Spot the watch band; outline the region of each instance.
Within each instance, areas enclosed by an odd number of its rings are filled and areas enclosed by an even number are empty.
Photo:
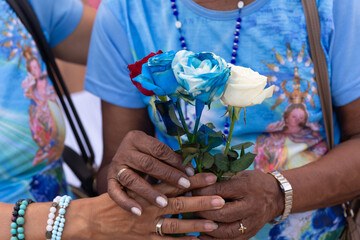
[[[288,217],[290,213],[292,208],[293,196],[293,190],[291,185],[288,181],[280,172],[276,171],[272,171],[268,173],[271,174],[279,183],[280,187],[282,190],[284,194],[284,205],[285,205],[283,214],[282,215],[279,220],[274,219],[269,222],[270,224],[275,225],[282,222]]]

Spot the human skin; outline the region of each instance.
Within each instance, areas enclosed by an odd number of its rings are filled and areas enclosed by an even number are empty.
[[[143,214],[140,216],[135,215],[121,208],[106,194],[93,198],[89,198],[71,201],[65,215],[66,221],[62,237],[62,239],[89,239],[104,240],[110,239],[133,240],[148,239],[155,240],[166,239],[170,240],[176,238],[168,237],[162,238],[155,234],[155,225],[162,216],[176,213],[219,209],[224,205],[225,201],[219,196],[204,197],[185,197],[169,198],[169,205],[165,208],[159,208],[150,204],[129,190],[130,195],[144,206]],[[28,206],[25,213],[25,222],[24,227],[26,239],[33,240],[44,239],[45,235],[48,216],[51,203],[33,203]],[[207,220],[191,220],[165,219],[162,226],[162,231],[169,234],[193,232],[200,231],[204,232],[213,231],[217,226],[213,221]],[[10,226],[12,213],[14,204],[10,204],[0,203],[0,223],[2,227],[0,230],[0,239],[11,239]],[[165,182],[153,187],[158,189],[168,196],[175,196],[184,192],[183,190],[171,186]],[[206,186],[210,184],[205,180],[210,174],[199,174],[189,179],[194,187]],[[179,239],[198,239],[193,236],[187,236]]]
[[[360,168],[360,124],[360,98],[350,103],[336,109],[337,115],[341,122],[342,143],[316,161],[299,168],[288,170],[281,172],[291,184],[294,192],[292,213],[302,212],[331,206],[351,200],[360,193],[360,176],[358,172]],[[284,209],[284,196],[280,189],[278,182],[270,175],[257,170],[239,172],[236,177],[224,183],[218,183],[195,192],[200,195],[217,194],[232,201],[226,203],[223,209],[215,211],[200,213],[200,216],[220,222],[218,229],[207,236],[200,236],[204,239],[218,238],[223,239],[247,239],[254,235],[269,221],[281,215]],[[104,157],[99,176],[99,191],[106,191],[106,178],[112,176],[124,166],[131,167],[123,163],[123,159],[116,156],[117,147],[129,131],[134,130],[144,131],[152,137],[153,127],[150,122],[146,109],[129,109],[116,106],[103,101],[102,105],[104,124]],[[164,196],[160,193],[156,193],[156,189],[148,190],[149,186],[137,180],[134,172],[129,173],[128,179],[133,179],[130,187],[125,179],[120,183],[138,191],[153,191],[148,200],[154,203],[157,196]],[[236,9],[237,1],[216,1],[194,0],[199,4],[207,8],[217,10],[229,10]],[[113,197],[119,205],[124,206],[123,202],[127,201],[127,197],[118,184],[114,183],[108,187],[117,197]],[[179,174],[170,174],[178,170],[185,171],[177,166],[175,162],[167,164],[176,168],[166,172],[166,178],[162,176],[162,179],[176,184],[179,179]],[[156,161],[147,161],[147,168],[142,170],[152,176]],[[244,235],[239,230],[240,220],[247,228]],[[172,159],[154,156],[160,162],[166,163]],[[131,206],[141,207],[138,203],[131,202],[125,207],[130,210]],[[174,157],[165,147],[162,155]],[[113,158],[111,171],[107,177],[109,165]],[[152,144],[157,144],[155,137]],[[116,126],[122,126],[121,130]],[[134,137],[133,141],[139,139]]]

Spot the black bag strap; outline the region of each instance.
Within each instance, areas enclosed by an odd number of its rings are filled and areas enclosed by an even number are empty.
[[[333,111],[332,102],[329,79],[326,57],[323,49],[321,45],[321,28],[316,0],[302,0],[302,2],[306,20],[311,55],[314,65],[315,74],[316,80],[318,87],[319,94],[323,115],[324,122],[327,140],[327,146],[330,151],[334,146],[334,140],[333,117]]]
[[[69,122],[79,147],[82,155],[82,159],[89,169],[93,171],[94,157],[94,153],[87,135],[72,101],[69,93],[56,62],[51,49],[45,37],[39,21],[28,0],[6,0],[13,10],[17,15],[32,36],[38,48],[43,60],[46,64],[48,74],[52,82],[61,103],[63,109]],[[84,189],[87,191],[92,191],[92,189]],[[79,179],[83,182],[84,179]]]

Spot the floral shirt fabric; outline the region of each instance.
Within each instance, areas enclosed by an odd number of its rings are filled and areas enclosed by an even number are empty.
[[[299,167],[316,160],[327,152],[320,100],[314,73],[314,68],[309,52],[305,17],[300,0],[257,0],[242,9],[242,18],[237,59],[235,64],[248,67],[268,77],[268,86],[275,85],[275,91],[272,98],[267,99],[260,105],[249,107],[246,113],[246,126],[242,120],[235,127],[232,144],[251,140],[255,145],[252,150],[257,156],[251,169],[260,169],[266,172],[276,169],[280,171]],[[106,101],[122,107],[133,108],[148,107],[150,116],[156,128],[156,135],[159,139],[175,149],[179,147],[176,139],[166,135],[166,130],[158,115],[153,113],[149,97],[142,96],[131,82],[126,67],[153,52],[161,51],[181,50],[180,36],[176,27],[170,0],[142,0],[136,1],[104,0],[100,6],[94,30],[91,46],[85,88]],[[360,55],[350,50],[358,48],[360,37],[355,31],[360,28],[360,14],[355,10],[360,8],[359,0],[351,0],[346,7],[336,0],[318,0],[322,36],[321,41],[328,60],[332,96],[336,106],[342,106],[360,97],[360,70],[353,67],[360,63]],[[203,8],[191,0],[178,0],[177,5],[183,33],[189,50],[196,52],[211,51],[230,62],[236,21],[239,11],[220,12]],[[290,215],[286,221],[276,226],[267,225],[252,239],[337,239],[343,228],[344,222],[341,206],[336,206]],[[212,122],[216,127],[226,133],[229,127],[229,120],[222,117],[226,109],[219,101],[211,104],[211,111],[203,110],[202,123]],[[194,127],[195,111],[193,106],[186,104],[182,105],[188,127]],[[335,117],[335,140],[339,143],[339,127]]]
[[[43,62],[33,39],[20,20],[10,7],[5,0],[0,0],[0,62],[0,69],[1,73],[0,80],[0,201],[12,203],[22,198],[31,198],[37,201],[50,201],[57,195],[67,193],[67,187],[62,168],[61,154],[64,147],[65,127],[61,109],[58,103],[56,94],[51,82],[48,78],[45,63]],[[65,5],[63,0],[32,0],[31,2],[50,45],[55,46],[63,40],[74,30],[82,15],[82,5],[79,1],[67,0]]]

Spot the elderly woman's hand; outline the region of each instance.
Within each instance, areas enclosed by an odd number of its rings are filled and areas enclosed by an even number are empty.
[[[201,236],[201,239],[213,239],[213,237],[217,239],[248,239],[255,235],[267,222],[281,215],[284,208],[284,196],[275,178],[269,174],[266,174],[258,170],[239,172],[237,175],[230,180],[221,182],[192,192],[196,195],[218,195],[227,200],[225,206],[221,209],[213,211],[199,212],[198,215],[204,218],[215,221],[219,223],[219,228],[205,236]],[[244,227],[242,232],[241,226]]]
[[[182,166],[183,159],[168,146],[156,139],[140,131],[131,131],[125,136],[112,161],[109,167],[108,174],[108,192],[112,199],[121,207],[138,215],[142,213],[142,207],[138,202],[128,196],[125,190],[127,189],[134,192],[151,203],[160,207],[165,207],[168,203],[167,196],[150,185],[143,177],[146,174],[171,184],[182,189],[190,189],[191,184],[188,176],[194,175],[194,169],[189,166]],[[204,179],[208,185],[215,183],[216,179],[214,175],[203,175]]]
[[[161,237],[155,233],[156,225],[160,219],[167,215],[191,212],[214,210],[220,209],[224,206],[225,202],[221,197],[216,196],[181,197],[169,198],[167,207],[162,208],[152,205],[144,199],[138,196],[135,192],[129,191],[128,194],[142,205],[143,211],[141,216],[137,216],[118,207],[115,202],[110,199],[109,195],[105,194],[97,198],[90,218],[91,239],[118,239],[135,240],[140,239],[160,240],[162,239],[167,240],[176,239],[168,236]],[[172,234],[196,232],[211,232],[219,226],[211,220],[184,220],[173,218],[165,218],[161,227],[162,233],[167,234]],[[184,193],[185,190],[174,187],[166,183],[161,183],[153,186],[158,191],[171,197]],[[203,180],[208,176],[214,176],[205,172],[204,174],[198,174],[189,178],[191,184],[195,189],[209,185]],[[187,236],[179,239],[199,239],[193,236]]]

